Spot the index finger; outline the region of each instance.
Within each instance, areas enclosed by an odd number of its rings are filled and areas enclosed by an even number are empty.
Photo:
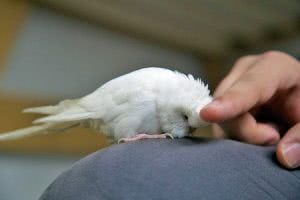
[[[201,110],[201,117],[206,120],[210,122],[219,122],[234,118],[243,113],[247,112],[252,108],[258,105],[261,101],[262,97],[261,97],[263,89],[263,84],[258,84],[256,80],[252,78],[240,77],[242,78],[238,81],[221,96],[217,98],[211,103],[209,104]]]
[[[224,78],[216,89],[214,93],[214,97],[218,97],[225,93],[225,91],[233,85],[235,81],[237,81],[256,61],[258,56],[256,55],[248,55],[250,56],[246,56],[242,57],[236,61],[231,70],[225,78]]]
[[[298,73],[295,73],[295,67],[292,66],[293,64],[291,57],[281,53],[273,53],[269,55],[270,53],[260,57],[251,69],[250,69],[239,78],[230,88],[226,90],[224,94],[218,97],[211,103],[202,109],[200,114],[203,119],[212,122],[219,122],[231,119],[248,111],[255,107],[268,101],[275,93],[278,90],[290,88],[297,80]]]

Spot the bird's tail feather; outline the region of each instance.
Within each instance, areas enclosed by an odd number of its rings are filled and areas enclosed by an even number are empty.
[[[68,112],[64,112],[56,115],[50,115],[45,117],[39,118],[33,121],[34,124],[43,123],[65,123],[75,121],[79,121],[84,120],[90,118],[92,118],[94,113],[88,112],[85,113],[81,112],[76,113]]]
[[[38,119],[33,122],[34,124],[38,123],[40,124],[26,128],[20,129],[6,133],[0,134],[0,141],[12,140],[20,138],[39,134],[44,133],[62,131],[75,126],[73,125],[80,125],[82,120],[83,121],[92,117],[93,117],[93,113],[88,112],[82,107],[78,103],[78,99],[72,100],[65,100],[56,105],[50,106],[46,106],[30,108],[25,109],[23,112],[32,113],[37,113],[49,115]],[[68,125],[62,129],[53,129],[58,127],[64,125]]]
[[[47,114],[53,114],[58,112],[59,111],[59,107],[57,106],[43,106],[39,107],[27,108],[22,111],[25,113],[32,113]]]
[[[15,130],[13,131],[0,134],[0,141],[14,140],[16,139],[23,138],[23,137],[35,135],[48,130],[50,128],[54,126],[54,124],[43,124],[41,125],[33,126],[21,129]]]
[[[27,108],[22,111],[25,113],[34,113],[45,114],[50,115],[57,114],[64,111],[74,107],[74,106],[77,107],[78,99],[70,99],[62,101],[60,103],[56,105],[44,106],[39,107]]]
[[[61,124],[55,123],[45,123],[47,124],[43,124],[29,127],[15,130],[13,131],[0,134],[0,141],[14,140],[17,139],[30,136],[37,135],[44,133],[62,132],[74,127],[78,126],[81,124],[79,123],[74,123],[64,124],[65,126],[61,128],[57,128],[57,126],[61,126]]]

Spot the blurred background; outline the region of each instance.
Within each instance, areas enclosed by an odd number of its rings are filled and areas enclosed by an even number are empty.
[[[81,97],[91,92],[110,79],[139,68],[154,66],[175,69],[201,77],[213,90],[224,75],[231,67],[235,59],[243,55],[263,52],[272,49],[281,50],[296,56],[300,56],[300,3],[296,0],[253,0],[249,1],[229,0],[121,0],[38,0],[32,1],[0,0],[0,133],[28,126],[37,115],[25,115],[20,112],[23,108],[51,104],[63,99]],[[37,136],[9,142],[0,142],[0,200],[36,199],[58,174],[72,165],[75,161],[88,154],[109,145],[108,141],[101,135],[85,129],[77,128],[62,134]],[[209,135],[209,129],[204,129],[202,134]]]

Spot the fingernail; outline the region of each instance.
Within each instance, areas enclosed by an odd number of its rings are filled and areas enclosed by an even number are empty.
[[[274,134],[273,134],[267,139],[266,140],[263,144],[264,145],[273,145],[277,144],[279,140],[279,136],[278,136]]]
[[[292,144],[287,144],[287,146],[283,147],[283,155],[285,160],[289,167],[294,168],[299,167],[300,165],[300,143],[294,143]]]
[[[203,107],[203,111],[205,109],[211,108],[209,109],[214,108],[212,109],[220,107],[220,105],[221,105],[219,100],[215,100]]]

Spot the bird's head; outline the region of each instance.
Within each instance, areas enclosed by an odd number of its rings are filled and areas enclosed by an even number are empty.
[[[201,119],[200,114],[201,109],[206,105],[212,101],[212,97],[210,96],[210,92],[207,85],[204,84],[200,79],[196,79],[191,75],[185,75],[174,71],[175,78],[165,84],[160,86],[160,97],[158,100],[159,110],[162,111],[160,117],[163,122],[165,126],[164,131],[170,131],[171,129],[173,135],[178,137],[182,137],[190,133],[191,133],[191,128],[196,129],[206,125],[208,123]]]
[[[197,100],[196,100],[193,102],[187,101],[182,107],[182,113],[184,117],[185,120],[186,118],[188,125],[192,128],[199,128],[204,126],[208,124],[208,123],[201,119],[200,114],[201,109],[206,105],[212,101],[212,98],[209,96],[203,99]]]
[[[181,74],[181,86],[177,93],[179,98],[177,99],[179,111],[182,112],[182,113],[188,124],[190,128],[199,128],[204,126],[208,124],[208,123],[201,119],[200,114],[201,109],[206,105],[212,101],[212,97],[210,96],[210,92],[208,88],[208,85],[206,85],[199,79],[195,79],[192,75],[188,75],[186,76]]]
[[[200,110],[212,100],[212,99],[209,95],[205,98],[196,100],[188,99],[189,98],[176,102],[180,102],[179,106],[178,104],[174,104],[174,106],[171,105],[173,104],[167,104],[169,105],[165,107],[167,112],[169,116],[165,118],[166,120],[164,125],[168,125],[167,130],[171,130],[171,134],[175,137],[176,137],[180,138],[193,133],[195,129],[208,125],[208,123],[201,119],[200,114]]]

